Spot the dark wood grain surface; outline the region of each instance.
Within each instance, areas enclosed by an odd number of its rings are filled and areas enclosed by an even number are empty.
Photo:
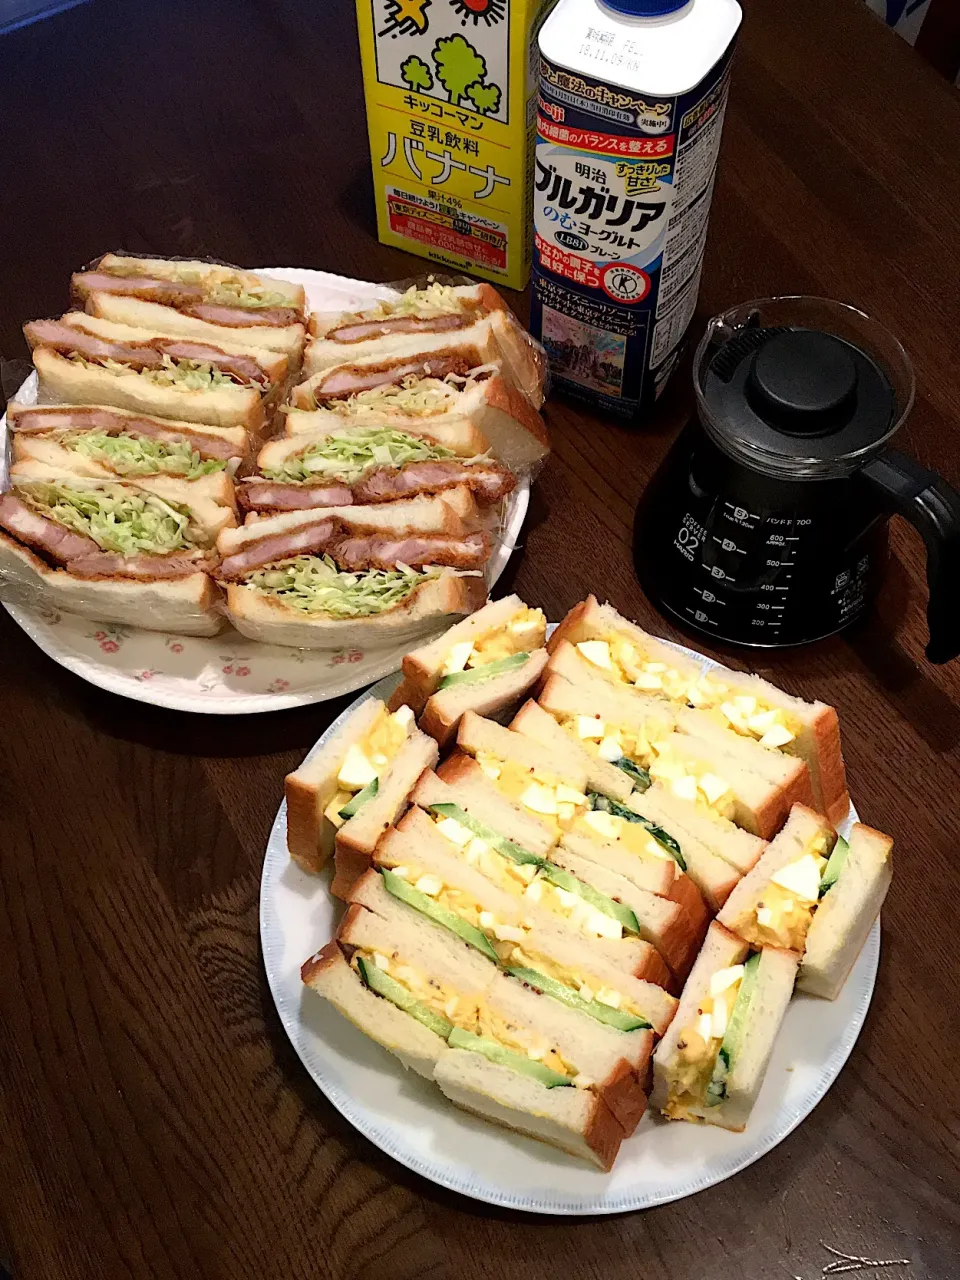
[[[0,1258],[19,1280],[290,1280],[304,1278],[523,1280],[818,1280],[834,1249],[912,1265],[859,1272],[883,1280],[953,1280],[960,1274],[959,931],[960,668],[924,664],[924,571],[918,539],[897,526],[893,570],[876,614],[847,636],[763,663],[786,686],[839,706],[852,790],[862,815],[897,838],[898,876],[886,906],[879,984],[866,1026],[843,1074],[808,1121],[755,1167],[690,1200],[618,1219],[549,1220],[490,1210],[421,1182],[359,1137],[313,1087],[284,1036],[267,989],[259,953],[257,903],[262,856],[283,780],[343,703],[244,719],[191,717],[125,701],[90,687],[45,658],[4,614],[0,618],[4,769],[0,799]],[[69,271],[106,248],[217,256],[244,264],[296,263],[379,280],[410,275],[419,262],[375,242],[353,11],[345,0],[168,0],[163,4],[99,0],[0,40],[0,356],[22,359],[21,322],[62,310]],[[916,362],[920,396],[901,445],[960,484],[960,96],[854,0],[747,0],[698,318],[757,294],[810,291],[859,303],[900,334]],[[628,550],[633,507],[689,404],[682,374],[654,422],[635,433],[556,401],[547,405],[555,452],[535,490],[530,523],[505,583],[556,618],[592,588],[647,625],[673,635],[635,586]]]

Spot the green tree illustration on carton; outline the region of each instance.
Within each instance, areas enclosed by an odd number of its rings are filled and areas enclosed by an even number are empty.
[[[436,69],[436,78],[447,94],[450,102],[458,106],[465,97],[474,109],[481,114],[492,114],[498,109],[502,91],[497,85],[484,83],[487,72],[485,59],[461,34],[438,38],[431,55]]]
[[[434,81],[433,76],[426,62],[415,54],[411,54],[401,65],[401,77],[411,90],[416,91],[427,92],[432,88]]]

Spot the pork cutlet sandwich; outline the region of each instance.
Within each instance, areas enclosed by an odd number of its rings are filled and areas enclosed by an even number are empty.
[[[238,630],[254,639],[307,648],[339,648],[347,644],[386,645],[422,632],[424,622],[475,611],[487,597],[483,571],[491,552],[491,536],[483,531],[469,532],[455,510],[440,497],[418,497],[401,502],[299,511],[253,519],[241,528],[226,530],[217,544],[222,560],[216,572],[226,591],[228,615]]]
[[[151,258],[108,253],[71,278],[75,303],[94,316],[125,325],[218,345],[220,341],[252,345],[287,355],[292,367],[299,366],[305,335],[305,294],[302,286],[214,262]]]
[[[214,635],[224,622],[218,607],[220,596],[209,574],[216,560],[216,538],[221,531],[235,522],[233,507],[197,490],[197,484],[164,475],[121,482],[62,471],[37,461],[21,461],[11,468],[11,489],[0,497],[0,578],[20,589],[24,602],[148,629],[195,635]]]
[[[418,716],[420,727],[445,747],[453,741],[461,718],[469,709],[485,716],[499,715],[514,707],[539,679],[547,660],[545,645],[546,623],[542,610],[529,608],[515,594],[490,603],[460,623],[453,624],[439,639],[410,652],[402,660],[403,680],[390,699],[390,707],[410,706]]]
[[[479,436],[463,423],[463,430],[448,435],[449,443],[389,426],[333,426],[317,431],[271,441],[261,449],[257,459],[257,475],[245,478],[238,487],[238,499],[245,510],[280,511],[315,507],[388,502],[421,494],[442,493],[465,486],[481,506],[491,508],[516,488],[516,478],[508,468],[493,460]]]
[[[680,653],[592,597],[576,606],[556,628],[548,647],[552,653],[566,643],[575,646],[610,683],[709,713],[712,719],[738,735],[802,761],[809,772],[814,804],[834,822],[843,820],[849,805],[836,709],[819,702],[809,703],[787,694],[756,676],[719,667],[705,672],[699,662]]]
[[[366,426],[389,428],[433,441],[463,457],[480,455],[490,449],[495,460],[517,473],[542,461],[549,451],[549,437],[539,412],[502,373],[496,364],[483,365],[475,349],[445,349],[419,357],[368,357],[320,371],[293,388],[285,413],[287,434],[317,433],[331,434],[335,428]]]
[[[751,955],[749,945],[714,921],[685,986],[675,1018],[654,1055],[654,1086],[650,1101],[668,1118],[711,1124],[737,1131],[743,1131],[759,1094],[782,1021],[791,1000],[799,960],[794,952],[769,946]]]
[[[165,329],[141,329],[74,311],[56,320],[38,320],[23,326],[38,376],[39,402],[46,404],[90,404],[112,406],[136,413],[222,427],[239,427],[258,433],[272,417],[281,395],[288,364],[287,356],[252,344],[179,337]]]
[[[310,319],[310,336],[303,366],[307,377],[333,366],[368,358],[420,356],[454,346],[474,346],[481,364],[503,360],[514,384],[535,409],[543,403],[545,370],[542,354],[520,325],[500,294],[491,285],[452,286],[433,281],[423,288],[413,285],[401,294],[358,311],[335,313],[314,312]]]

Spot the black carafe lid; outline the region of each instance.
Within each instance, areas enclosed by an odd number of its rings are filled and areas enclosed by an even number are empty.
[[[772,474],[795,478],[824,478],[847,473],[882,445],[896,426],[900,413],[893,385],[881,366],[859,347],[840,337],[810,327],[757,325],[740,328],[711,352],[708,348],[701,364],[699,386],[706,427],[725,451]]]

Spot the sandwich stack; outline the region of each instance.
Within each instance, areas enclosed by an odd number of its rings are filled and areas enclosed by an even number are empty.
[[[303,287],[220,264],[107,254],[72,280],[74,311],[24,326],[38,376],[38,405],[10,404],[7,415],[13,441],[9,491],[0,497],[0,580],[8,596],[102,620],[193,635],[215,635],[228,621],[252,638],[314,649],[412,639],[437,619],[471,613],[487,599],[484,574],[508,495],[549,450],[539,408],[543,398],[543,357],[491,286],[416,285],[362,312],[308,315]]]
[[[608,1169],[652,1100],[663,1116],[743,1129],[754,1104],[793,989],[835,998],[880,908],[891,877],[890,839],[857,824],[847,844],[835,835],[848,803],[836,712],[792,697],[754,676],[718,668],[709,672],[591,598],[572,610],[547,641],[544,615],[513,595],[480,610],[403,659],[403,679],[388,704],[368,699],[286,784],[288,848],[293,859],[313,875],[333,860],[332,891],[349,905],[336,935],[302,966],[305,984],[462,1107]]]

